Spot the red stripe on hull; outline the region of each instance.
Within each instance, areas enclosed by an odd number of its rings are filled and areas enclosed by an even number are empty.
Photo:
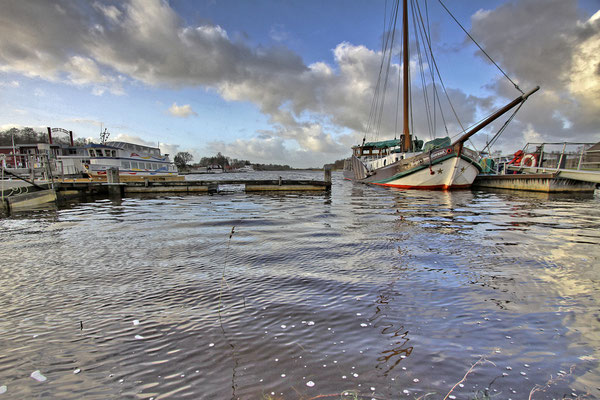
[[[439,185],[419,186],[403,185],[399,185],[379,183],[370,183],[372,184],[382,186],[403,189],[429,190],[449,190],[462,189],[466,189],[470,188],[470,184],[447,186],[449,185]]]

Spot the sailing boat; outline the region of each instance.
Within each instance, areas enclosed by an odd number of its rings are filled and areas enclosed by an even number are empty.
[[[403,132],[399,139],[365,142],[366,133],[361,145],[352,146],[352,157],[345,162],[344,178],[358,182],[407,189],[432,189],[439,190],[469,188],[481,170],[479,153],[466,147],[465,143],[469,138],[518,105],[522,105],[530,95],[538,90],[539,86],[525,94],[513,83],[522,94],[468,130],[463,130],[463,134],[453,142],[449,137],[435,139],[423,145],[423,141],[413,138],[409,128],[410,109],[409,48],[408,44],[409,40],[407,0],[402,0],[402,16],[403,96]],[[383,50],[382,67],[386,57],[386,52]],[[399,3],[396,3],[395,13],[397,17]]]

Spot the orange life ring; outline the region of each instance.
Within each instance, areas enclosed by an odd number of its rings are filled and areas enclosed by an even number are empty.
[[[520,165],[522,166],[531,167],[536,167],[537,165],[537,159],[535,155],[533,154],[526,154],[521,161]]]

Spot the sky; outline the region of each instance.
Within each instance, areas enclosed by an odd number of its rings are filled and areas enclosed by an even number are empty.
[[[297,168],[316,167],[350,156],[350,147],[366,140],[393,138],[396,133],[397,83],[401,68],[398,56],[392,60],[381,127],[377,134],[368,131],[369,115],[379,73],[385,16],[391,9],[393,0],[204,0],[80,0],[0,0],[0,131],[14,127],[58,127],[73,131],[75,137],[99,140],[100,130],[107,128],[111,139],[159,146],[164,153],[190,152],[195,160],[218,153],[256,163],[287,164]],[[541,89],[521,108],[493,147],[509,155],[529,142],[600,142],[600,0],[443,0],[449,10],[499,66],[525,92],[539,85]],[[521,95],[485,57],[435,0],[418,0],[422,11],[426,9],[435,61],[424,64],[425,77],[437,68],[443,82],[454,111],[440,101],[446,124],[437,123],[434,132],[427,128],[422,88],[432,89],[432,83],[421,79],[417,51],[411,52],[413,134],[424,140],[447,135],[453,137],[500,106]],[[502,125],[506,117],[474,136],[470,145],[480,150]]]

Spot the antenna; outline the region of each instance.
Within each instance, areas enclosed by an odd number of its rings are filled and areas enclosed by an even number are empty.
[[[106,142],[106,141],[110,135],[110,134],[107,130],[107,128],[106,127],[102,133],[101,131],[100,137],[100,141],[103,146]]]

